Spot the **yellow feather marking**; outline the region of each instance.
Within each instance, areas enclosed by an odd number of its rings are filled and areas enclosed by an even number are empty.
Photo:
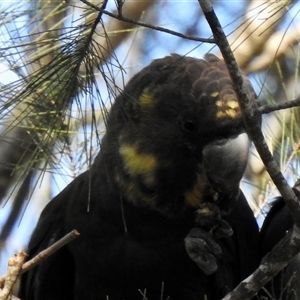
[[[220,108],[224,106],[224,102],[222,100],[218,100],[217,102],[216,100],[216,105],[219,109]]]
[[[216,115],[218,119],[225,118],[227,116],[226,112],[222,111],[217,111],[217,115]]]
[[[240,113],[239,105],[237,101],[236,100],[232,100],[226,101],[219,100],[215,102],[218,109],[216,115],[217,118],[219,119],[228,117],[233,119],[237,117]]]
[[[239,112],[233,109],[226,109],[228,110],[218,111],[217,114],[217,118],[219,119],[228,117],[234,119],[239,115]]]
[[[237,117],[238,116],[238,112],[234,109],[228,109],[227,111],[226,109],[226,114],[231,118],[233,119]]]
[[[239,106],[238,102],[234,100],[231,100],[227,102],[227,106],[232,109],[236,109],[240,107]]]
[[[219,94],[219,92],[217,91],[210,94],[212,95],[209,96],[213,97],[217,97]]]
[[[134,174],[143,174],[151,172],[153,172],[157,165],[157,162],[155,156],[148,154],[142,153],[137,150],[136,146],[127,144],[122,144],[119,150],[119,152],[123,159],[124,163],[128,170],[130,172]]]
[[[139,100],[139,102],[142,108],[147,109],[151,108],[154,104],[154,100],[152,94],[151,94],[148,92],[144,92],[140,95]]]

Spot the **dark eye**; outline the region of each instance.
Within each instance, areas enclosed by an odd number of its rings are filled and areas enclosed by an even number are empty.
[[[184,129],[190,132],[192,132],[196,131],[196,125],[194,121],[192,120],[186,120],[188,121],[184,121],[183,126]]]

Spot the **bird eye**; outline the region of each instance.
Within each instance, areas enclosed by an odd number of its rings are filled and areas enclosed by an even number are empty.
[[[196,131],[196,125],[194,121],[192,120],[188,120],[184,122],[183,125],[184,129],[188,131],[192,132]]]

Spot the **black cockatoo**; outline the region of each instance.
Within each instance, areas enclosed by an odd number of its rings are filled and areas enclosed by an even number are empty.
[[[256,268],[258,260],[257,251],[258,228],[252,212],[239,188],[239,184],[245,169],[248,157],[249,139],[244,127],[242,114],[225,63],[213,55],[208,53],[203,60],[174,54],[154,61],[134,76],[116,99],[108,115],[106,133],[101,142],[101,149],[91,168],[73,181],[45,207],[30,241],[28,249],[29,259],[56,241],[73,229],[77,229],[81,236],[57,252],[22,277],[20,295],[23,300],[139,300],[143,299],[154,300],[164,299],[177,300],[216,300],[221,298]],[[244,78],[248,95],[255,106],[256,101],[255,94],[248,79]]]

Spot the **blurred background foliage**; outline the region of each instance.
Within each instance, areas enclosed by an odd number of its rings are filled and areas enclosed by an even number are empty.
[[[0,7],[0,249],[0,272],[4,273],[8,256],[25,247],[41,210],[45,204],[79,174],[87,169],[99,151],[101,138],[105,130],[106,115],[113,101],[131,77],[154,59],[173,53],[201,58],[207,51],[220,55],[216,46],[210,42],[201,42],[199,38],[211,38],[211,33],[197,1],[155,0],[111,0],[103,2],[92,0],[23,0],[1,2]],[[262,105],[296,99],[299,95],[299,72],[300,4],[296,1],[219,0],[212,2],[229,40],[240,67],[250,78]],[[263,115],[263,129],[267,142],[291,186],[299,176],[300,122],[299,108],[294,108]],[[276,191],[254,149],[252,149],[248,167],[241,186],[259,221],[263,218],[262,208],[275,195]],[[126,22],[117,19],[129,19],[135,22]]]

